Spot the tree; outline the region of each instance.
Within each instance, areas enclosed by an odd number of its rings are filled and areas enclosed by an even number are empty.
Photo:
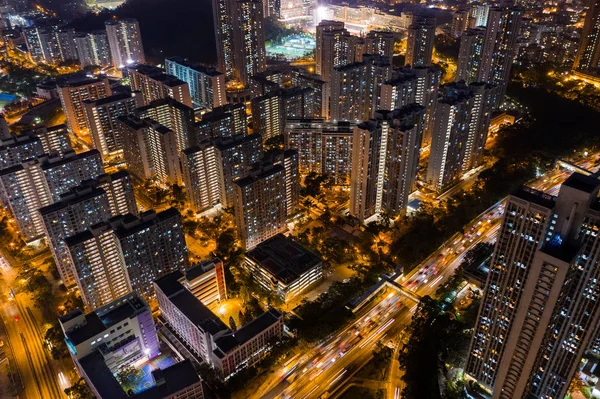
[[[44,337],[45,341],[49,343],[51,347],[51,353],[54,359],[57,360],[68,357],[68,350],[64,340],[64,336],[62,330],[56,321],[51,327],[47,329]]]
[[[138,373],[136,369],[131,365],[128,365],[123,367],[118,371],[117,376],[117,380],[121,385],[125,387],[129,387],[131,384],[136,378]]]
[[[75,384],[68,388],[64,389],[65,394],[71,399],[93,399],[94,396],[88,387],[83,378],[80,378]]]
[[[229,323],[231,330],[235,332],[237,329],[237,327],[234,319],[233,316],[230,316],[229,321]]]

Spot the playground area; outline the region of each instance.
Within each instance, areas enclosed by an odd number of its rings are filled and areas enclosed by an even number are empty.
[[[145,362],[136,368],[136,373],[128,377],[126,383],[121,385],[127,393],[130,389],[136,394],[146,390],[154,386],[154,381],[152,377],[152,371],[159,369],[165,369],[176,363],[171,354],[161,354],[155,358]]]
[[[306,34],[296,34],[285,37],[281,42],[274,44],[270,44],[266,46],[267,56],[285,60],[292,61],[311,55],[316,46],[315,39],[312,35]]]

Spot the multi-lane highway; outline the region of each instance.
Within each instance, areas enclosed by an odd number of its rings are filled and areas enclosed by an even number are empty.
[[[19,397],[29,399],[62,398],[66,397],[63,390],[71,385],[65,376],[66,372],[63,367],[56,367],[56,362],[52,358],[43,339],[43,333],[39,314],[33,307],[32,301],[26,294],[18,294],[18,290],[11,288],[11,284],[15,283],[16,272],[0,253],[3,260],[1,272],[4,278],[4,283],[0,285],[0,296],[2,305],[0,309],[0,314],[6,330],[7,338],[7,343],[10,347],[12,365],[19,377],[21,384]]]
[[[377,342],[385,344],[396,338],[409,324],[417,304],[404,296],[393,293],[381,299],[373,301],[358,313],[354,322],[302,356],[298,356],[289,361],[282,369],[277,371],[274,378],[264,385],[251,397],[273,399],[306,399],[331,397],[369,360]],[[464,228],[465,235],[456,234],[409,274],[399,278],[395,281],[420,296],[428,295],[433,296],[440,285],[444,284],[462,262],[467,252],[480,242],[493,242],[497,234],[504,209],[504,202],[499,202],[478,217]],[[560,186],[569,174],[559,170],[553,170],[530,184],[531,187],[556,195]],[[394,378],[387,385],[388,398],[395,398],[400,390],[398,379]]]

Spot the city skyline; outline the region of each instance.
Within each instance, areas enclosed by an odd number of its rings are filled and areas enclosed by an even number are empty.
[[[597,368],[600,364],[598,233],[600,226],[600,137],[596,128],[600,107],[600,27],[597,1],[557,4],[543,0],[510,3],[400,2],[392,0],[356,5],[339,2],[243,0],[177,1],[139,4],[138,0],[57,4],[0,0],[0,397],[45,398],[234,399],[442,399],[555,399],[600,398]]]

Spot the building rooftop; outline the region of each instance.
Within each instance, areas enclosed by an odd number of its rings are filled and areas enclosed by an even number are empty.
[[[67,331],[66,335],[69,340],[75,346],[90,339],[106,330],[106,327],[99,316],[94,312],[85,315],[85,323],[78,326],[68,331]],[[63,320],[67,321],[68,319]]]
[[[260,180],[280,172],[284,171],[284,167],[278,164],[276,165],[270,165],[266,167],[261,167],[260,169],[256,169],[251,172],[251,174],[246,177],[234,181],[234,184],[243,187],[254,183]]]
[[[249,142],[256,141],[262,142],[262,136],[258,133],[254,133],[246,136],[242,134],[229,137],[219,137],[212,140],[215,147],[221,151],[223,151],[234,148],[241,144]]]
[[[168,297],[172,303],[191,321],[202,330],[211,334],[211,335],[215,335],[223,331],[228,331],[229,329],[216,315],[189,291],[184,289]]]
[[[96,311],[105,327],[108,328],[126,319],[129,319],[146,310],[149,310],[148,304],[137,295],[132,298],[117,304],[113,307],[110,304]]]
[[[128,319],[142,312],[151,310],[148,305],[135,291],[129,294],[103,306],[90,313],[84,315],[79,308],[59,318],[59,320],[63,325],[78,318],[82,319],[78,322],[67,328],[66,335],[74,346],[86,341],[96,335],[101,333],[112,326],[126,319]]]
[[[580,173],[575,172],[570,176],[567,179],[562,185],[573,188],[577,190],[586,192],[587,193],[592,193],[597,190],[600,185],[600,181],[596,178],[591,176],[587,176]]]
[[[98,236],[103,233],[107,231],[111,230],[111,226],[106,222],[100,222],[79,233],[68,237],[64,239],[65,244],[69,247],[74,246]]]
[[[245,343],[269,327],[279,322],[282,316],[280,312],[274,309],[270,309],[265,312],[247,324],[236,331],[219,338],[215,342],[218,348],[213,352],[221,358],[227,353],[236,347]]]
[[[514,191],[511,195],[547,208],[549,209],[553,209],[555,205],[556,201],[556,197],[546,194],[542,192],[526,186],[522,186]]]
[[[186,280],[190,281],[195,279],[201,276],[208,271],[214,269],[216,263],[222,263],[219,258],[214,258],[216,259],[202,261],[202,262],[198,263],[186,270],[185,275]]]
[[[169,208],[161,212],[157,213],[154,210],[150,210],[142,213],[138,216],[133,214],[119,215],[112,218],[108,221],[115,232],[120,238],[134,234],[144,229],[175,217],[180,218],[181,217],[179,211],[175,208]]]
[[[90,85],[95,84],[103,83],[107,83],[109,82],[105,82],[106,78],[87,78],[87,77],[83,79],[77,79],[77,78],[64,82],[58,83],[59,88],[60,87],[66,87],[73,88]]]
[[[40,164],[43,170],[47,170],[75,161],[87,158],[94,157],[100,157],[100,153],[97,149],[93,149],[88,151],[80,153],[76,153],[73,151],[64,152],[63,156],[53,156],[45,155],[38,158],[40,160]]]
[[[162,370],[159,369],[152,371],[153,386],[139,393],[129,396],[123,389],[109,369],[106,365],[103,357],[99,351],[94,352],[78,361],[99,394],[101,398],[120,399],[162,399],[170,396],[201,381],[195,370],[190,360],[185,360]]]
[[[169,297],[180,291],[185,289],[179,281],[185,275],[180,271],[174,271],[154,281],[154,284],[168,297]]]
[[[106,97],[101,99],[95,100],[89,100],[89,99],[82,101],[86,104],[93,104],[96,106],[100,106],[127,99],[131,98],[135,98],[129,93],[120,93],[122,94],[117,94]]]
[[[152,375],[155,385],[151,388],[133,396],[134,399],[160,399],[171,396],[175,393],[200,382],[200,379],[193,366],[190,360],[187,359],[164,369],[159,369],[152,371]]]
[[[40,208],[39,211],[42,216],[68,207],[78,203],[95,197],[104,195],[105,191],[100,188],[92,187],[85,187],[77,186],[65,193],[61,194],[61,200],[50,205]]]
[[[137,109],[138,114],[143,114],[148,110],[156,108],[167,105],[174,108],[187,111],[193,113],[193,109],[184,104],[181,103],[170,97],[165,97],[167,98],[157,99],[152,101],[146,105]]]
[[[170,61],[189,68],[210,76],[218,76],[223,74],[217,70],[213,67],[204,66],[198,63],[194,63],[183,57],[179,56],[174,56],[166,58],[167,61]]]
[[[315,266],[322,262],[322,259],[299,244],[281,234],[275,236],[259,244],[253,249],[245,254],[246,257],[259,265],[268,272],[276,279],[286,284],[290,283]]]

